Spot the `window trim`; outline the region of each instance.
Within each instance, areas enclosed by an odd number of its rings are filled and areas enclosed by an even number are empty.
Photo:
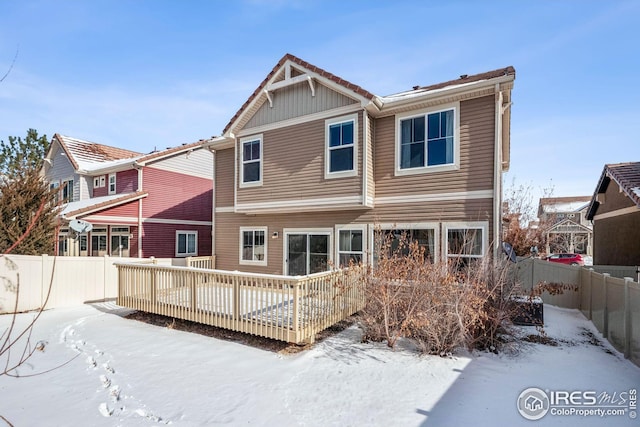
[[[239,264],[244,265],[267,266],[268,264],[267,255],[268,257],[268,227],[264,226],[258,226],[256,227],[240,227],[239,232],[240,239],[239,240]],[[258,231],[264,231],[264,260],[247,260],[243,259],[243,252],[244,232],[248,232],[251,231],[253,232]],[[254,243],[254,249],[255,247],[255,241]]]
[[[116,173],[110,173],[108,176],[108,193],[109,195],[113,195],[117,193],[117,188]],[[111,178],[113,178],[113,183],[111,182]],[[111,188],[112,184],[113,186],[113,191]]]
[[[487,251],[489,247],[488,238],[489,240],[489,224],[485,221],[478,221],[474,222],[443,222],[443,229],[442,245],[443,249],[443,261],[453,257],[469,258],[480,259],[487,255]],[[481,255],[461,255],[457,254],[449,255],[448,235],[448,231],[454,229],[463,229],[467,230],[474,229],[481,229],[483,234],[481,241],[482,243],[482,251]]]
[[[433,107],[396,115],[395,154],[394,162],[395,176],[400,176],[429,173],[457,170],[460,168],[460,102],[456,102],[448,104],[440,105]],[[428,133],[428,115],[433,113],[444,112],[443,111],[454,110],[453,157],[454,155],[453,163],[447,164],[430,166],[426,165],[421,167],[411,168],[401,168],[401,121],[419,117],[425,117],[425,133]],[[425,164],[427,160],[427,150],[428,144],[427,135],[425,135]]]
[[[63,203],[69,203],[74,201],[74,188],[75,182],[73,178],[69,178],[61,182],[60,189],[61,194],[60,198]],[[66,198],[64,194],[65,190],[67,193]]]
[[[176,230],[175,235],[175,254],[176,258],[184,258],[192,256],[198,256],[198,230]],[[186,242],[186,253],[179,253],[179,234],[190,235],[195,235],[195,243],[194,247],[196,251],[192,253],[188,252],[188,239]]]
[[[383,231],[415,229],[418,230],[433,230],[434,234],[433,238],[434,242],[433,255],[433,262],[440,260],[440,231],[441,227],[439,222],[405,222],[403,223],[385,223],[377,224],[374,228],[373,226],[370,233],[371,245],[371,260],[372,266],[375,255],[375,233],[378,229]]]
[[[325,173],[324,175],[325,179],[332,179],[357,176],[358,172],[358,113],[332,118],[325,120],[325,149],[324,153]],[[330,159],[330,152],[338,147],[330,148],[330,133],[329,129],[331,125],[346,123],[353,122],[353,142],[352,146],[353,152],[353,160],[352,169],[343,171],[331,172],[330,169],[331,164]]]
[[[334,259],[336,263],[336,266],[339,266],[341,250],[340,252],[340,231],[362,231],[362,254],[361,259],[363,264],[367,264],[369,260],[368,259],[368,248],[369,250],[368,241],[367,224],[336,224],[335,227],[335,236],[334,241],[336,242],[335,247]]]
[[[263,149],[264,143],[263,134],[251,135],[253,136],[245,137],[240,139],[239,160],[239,187],[242,188],[258,187],[263,185],[263,170],[264,160]],[[259,172],[260,177],[258,181],[244,182],[244,151],[243,147],[244,143],[258,140],[260,144],[260,149]],[[256,162],[252,160],[251,163]]]

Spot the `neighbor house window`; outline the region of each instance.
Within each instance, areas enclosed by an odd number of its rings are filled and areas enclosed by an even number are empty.
[[[262,185],[262,135],[249,138],[241,139],[241,187],[243,186]]]
[[[448,259],[461,261],[461,263],[465,265],[473,259],[482,258],[485,254],[485,241],[487,230],[486,226],[460,225],[446,225],[446,253]]]
[[[457,167],[458,158],[457,115],[458,107],[452,107],[443,110],[426,112],[418,115],[399,117],[398,122],[397,162],[396,173],[400,174],[424,172],[430,170],[447,170]]]
[[[62,191],[62,201],[65,202],[72,202],[73,200],[73,194],[74,180],[68,180],[63,182]]]
[[[197,256],[197,231],[176,231],[176,256],[179,257],[193,256]]]
[[[108,194],[110,194],[111,195],[116,193],[116,174],[109,174],[109,179]]]
[[[267,232],[267,227],[251,228],[243,228],[240,229],[241,246],[240,249],[240,264],[252,264],[267,265],[267,242],[266,238]]]
[[[356,137],[357,115],[350,115],[352,116],[331,119],[326,121],[326,162],[326,172],[325,176],[328,178],[334,178],[346,176],[352,176],[356,174],[356,159],[357,155],[356,148]]]
[[[357,264],[363,261],[363,255],[364,249],[363,238],[364,234],[363,230],[357,230],[341,229],[339,232],[339,243],[338,252],[339,266],[349,266],[351,262]]]
[[[95,177],[94,180],[94,188],[101,188],[105,187],[105,176],[103,175],[104,176]]]
[[[58,204],[59,200],[59,186],[60,186],[59,182],[51,182],[49,186],[50,190],[50,191],[54,192],[53,198],[53,202],[54,204]]]

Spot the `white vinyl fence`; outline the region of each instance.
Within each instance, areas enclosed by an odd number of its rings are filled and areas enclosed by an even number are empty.
[[[12,255],[0,256],[0,314],[36,310],[46,303],[46,309],[78,305],[86,302],[116,298],[118,290],[118,271],[114,264],[116,262],[136,262],[146,261],[161,265],[189,265],[191,261],[200,262],[205,258],[212,259],[212,257],[170,259],[148,259],[109,257],[69,257]],[[47,296],[51,284],[48,302]]]
[[[600,273],[589,267],[570,266],[534,259],[519,261],[515,266],[519,283],[526,290],[542,282],[552,284],[573,285],[577,286],[577,291],[567,291],[559,295],[542,294],[543,302],[566,308],[580,309],[583,313],[615,348],[621,352],[635,364],[640,366],[640,284],[634,281],[635,276],[623,278],[613,277],[608,273]]]

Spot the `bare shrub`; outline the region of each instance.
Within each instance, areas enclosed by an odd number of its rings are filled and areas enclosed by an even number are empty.
[[[514,290],[510,270],[506,264],[493,262],[488,257],[470,260],[462,255],[445,263],[434,263],[430,260],[425,247],[403,235],[392,244],[391,236],[376,232],[377,263],[375,267],[365,276],[367,303],[361,317],[365,340],[384,341],[393,348],[401,337],[413,339],[424,353],[445,355],[460,347],[497,349],[502,341],[502,336],[509,333],[507,320],[511,317],[512,306],[509,302],[509,296]]]

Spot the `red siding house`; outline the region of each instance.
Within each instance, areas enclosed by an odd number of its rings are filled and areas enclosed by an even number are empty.
[[[62,205],[57,251],[58,255],[143,257],[171,258],[211,254],[211,241],[212,225],[211,216],[213,189],[212,154],[199,143],[187,144],[148,154],[143,154],[55,134],[45,160],[44,175],[52,188],[60,187],[59,201]],[[92,224],[92,232],[79,234],[68,228],[69,220],[81,219]]]

